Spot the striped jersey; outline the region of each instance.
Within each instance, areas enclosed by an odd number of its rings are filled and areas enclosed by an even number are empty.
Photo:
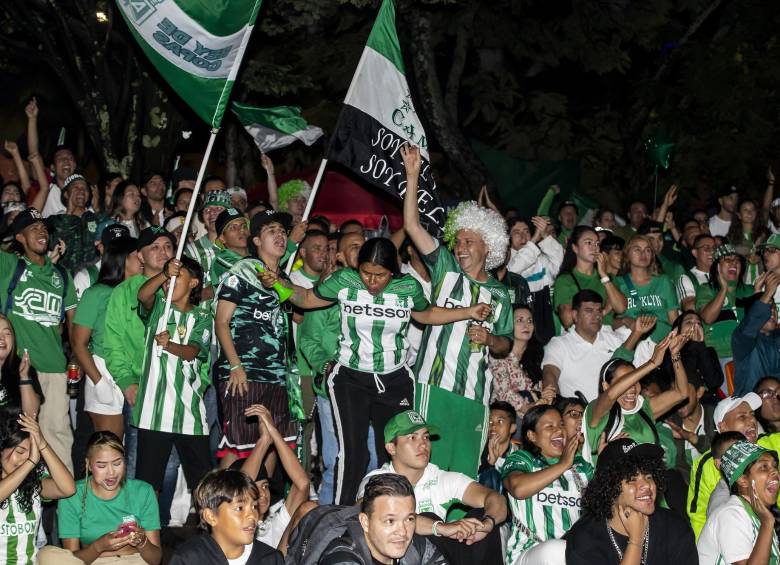
[[[486,346],[472,351],[467,332],[470,321],[461,321],[445,325],[427,326],[424,332],[417,359],[415,370],[419,382],[436,386],[467,398],[489,404],[491,391],[492,375],[488,367],[488,352]],[[485,282],[474,281],[463,272],[452,253],[441,245],[435,251],[423,257],[432,279],[432,302],[437,306],[451,308],[472,306],[480,302],[492,304],[494,313],[483,325],[494,335],[513,339],[513,326],[511,305],[506,287],[490,275]]]
[[[138,392],[138,399],[133,410],[133,422],[136,427],[149,430],[190,435],[207,435],[206,411],[203,396],[210,382],[201,369],[203,364],[208,362],[213,320],[210,310],[205,307],[195,307],[187,312],[181,312],[172,306],[166,323],[162,318],[165,300],[158,294],[151,312],[146,312],[139,306],[139,313],[146,325],[144,361]],[[160,356],[156,356],[155,336],[167,329],[171,342],[184,345],[196,345],[200,351],[193,361],[187,361],[167,351],[160,350]]]
[[[392,278],[386,287],[376,295],[370,294],[357,271],[351,268],[345,268],[333,273],[314,290],[315,294],[322,299],[338,303],[340,308],[340,332],[338,362],[354,370],[382,374],[391,373],[405,364],[408,346],[407,334],[412,312],[425,310],[429,304],[419,283],[410,274]]]
[[[25,512],[20,507],[16,491],[0,507],[0,563],[7,565],[33,565],[37,554],[36,539],[42,513],[40,496],[36,495],[33,499],[31,508],[29,512]]]
[[[576,456],[572,467],[568,469],[557,479],[538,492],[522,501],[507,493],[512,514],[512,525],[507,545],[506,563],[516,563],[518,558],[523,552],[544,541],[561,538],[566,531],[578,520],[581,510],[581,499],[584,488],[593,476],[594,468],[579,456]],[[501,470],[502,479],[506,479],[512,472],[531,473],[543,470],[559,461],[558,459],[546,459],[523,450],[517,450],[509,455]]]
[[[200,238],[187,244],[185,248],[185,254],[200,264],[204,275],[204,279],[202,283],[204,288],[208,286],[216,286],[216,282],[212,281],[211,274],[212,265],[217,254],[220,250],[208,237],[208,235],[205,235]]]

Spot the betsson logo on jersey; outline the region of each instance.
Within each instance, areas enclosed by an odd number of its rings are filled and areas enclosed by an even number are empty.
[[[538,503],[559,506],[569,508],[582,508],[581,496],[578,493],[570,491],[564,491],[557,488],[546,488],[536,494],[535,498]]]
[[[378,318],[399,319],[404,320],[410,318],[410,311],[405,308],[398,308],[391,305],[363,304],[357,304],[348,302],[343,304],[343,313],[356,316],[368,316]]]

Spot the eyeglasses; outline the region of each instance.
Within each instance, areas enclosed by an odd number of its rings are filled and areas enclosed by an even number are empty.
[[[776,389],[765,389],[758,392],[758,396],[759,395],[763,401],[764,400],[774,397],[780,399],[780,389],[774,390]]]

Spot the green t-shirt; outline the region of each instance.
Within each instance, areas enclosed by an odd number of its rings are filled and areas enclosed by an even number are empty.
[[[418,382],[439,387],[472,400],[478,400],[489,406],[492,387],[492,374],[488,367],[488,348],[482,347],[473,351],[467,333],[469,322],[465,320],[445,325],[429,325],[425,327],[415,367]],[[451,251],[440,245],[433,252],[422,257],[431,275],[432,293],[432,303],[441,307],[468,307],[481,302],[493,304],[493,314],[485,326],[493,335],[513,339],[513,322],[511,305],[506,287],[490,275],[485,282],[475,281],[463,272]]]
[[[384,289],[376,295],[370,294],[357,271],[351,268],[344,268],[335,272],[315,288],[314,292],[319,298],[338,303],[340,310],[340,332],[338,362],[354,370],[373,373],[386,374],[396,370],[405,364],[408,345],[406,337],[412,311],[424,311],[429,305],[420,283],[409,274],[392,278]]]
[[[608,440],[617,433],[624,432],[633,440],[638,443],[655,443],[655,435],[648,425],[646,418],[639,414],[639,410],[643,412],[650,422],[655,422],[649,400],[641,398],[642,406],[637,410],[627,413],[621,409],[622,427],[619,432],[613,427],[612,432]],[[604,415],[595,426],[591,426],[591,415],[596,399],[587,405],[583,418],[588,442],[590,447],[593,464],[596,464],[598,456],[597,451],[601,434],[605,431],[609,418],[609,411]]]
[[[101,284],[92,286],[85,291],[77,308],[74,319],[74,323],[92,330],[89,347],[92,354],[105,359],[105,354],[103,348],[103,343],[105,332],[105,320],[106,312],[109,300],[114,289],[104,284]]]
[[[740,299],[753,295],[753,288],[735,284],[730,286],[718,317],[712,324],[704,324],[704,336],[706,345],[714,348],[720,358],[732,357],[731,337],[744,316],[744,308],[738,305]],[[697,287],[696,294],[696,310],[699,311],[716,297],[718,293],[711,284],[702,284]]]
[[[86,481],[92,479],[83,479],[76,482],[76,492],[72,497],[59,500],[57,510],[59,535],[60,539],[79,539],[82,546],[90,544],[106,533],[116,530],[122,523],[124,518],[130,516],[135,517],[137,524],[146,531],[160,531],[159,509],[156,495],[151,485],[141,480],[128,479],[113,499],[106,500],[96,497],[91,487],[87,489],[85,500]]]
[[[668,312],[679,310],[679,302],[671,280],[665,275],[656,275],[652,277],[649,283],[639,286],[632,281],[629,274],[616,277],[617,288],[627,297],[627,307],[623,316],[635,319],[641,315],[651,315],[657,317],[656,325],[649,337],[658,344],[671,330],[671,325],[668,318]]]
[[[587,289],[595,291],[602,298],[605,309],[608,305],[608,299],[605,285],[601,281],[596,268],[591,276],[583,274],[575,268],[571,271],[560,275],[556,278],[553,290],[553,305],[555,314],[557,315],[559,306],[565,304],[571,306],[574,296],[581,290]],[[614,316],[614,312],[610,311],[604,318],[604,325],[610,325]],[[614,281],[614,277],[610,277]]]
[[[26,268],[17,282],[13,295],[13,306],[8,315],[16,334],[18,351],[28,349],[32,366],[40,373],[65,373],[67,363],[63,350],[60,330],[63,299],[66,311],[76,308],[77,302],[74,285],[71,275],[66,272],[67,281],[63,281],[59,272],[47,257],[43,266],[38,265],[25,258]],[[0,251],[0,311],[5,312],[9,284],[15,272],[19,256]]]
[[[593,477],[594,467],[577,454],[574,460],[574,465],[555,480],[535,494],[520,500],[508,494],[508,499],[513,518],[506,551],[505,563],[516,563],[519,556],[525,551],[544,541],[561,538],[579,518],[582,505],[581,499],[584,488]],[[518,450],[510,453],[500,471],[503,480],[515,472],[526,474],[538,472],[558,463],[559,458],[546,459],[523,450]]]

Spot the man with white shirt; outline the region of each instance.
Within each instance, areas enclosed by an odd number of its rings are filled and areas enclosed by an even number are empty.
[[[572,301],[573,325],[565,334],[553,338],[547,345],[542,363],[543,375],[543,387],[551,385],[556,386],[563,397],[575,397],[580,392],[588,402],[595,400],[598,395],[599,372],[604,363],[619,353],[622,358],[624,353],[633,351],[647,329],[635,323],[632,332],[625,328],[615,330],[603,326],[603,300],[599,294],[589,289],[584,289],[575,294]],[[636,353],[634,361],[639,365],[651,356],[654,344],[645,339],[641,351]]]
[[[66,207],[62,200],[62,189],[66,179],[76,171],[77,167],[77,162],[74,153],[69,147],[63,146],[58,146],[55,150],[52,161],[51,169],[54,176],[53,182],[50,183],[49,190],[44,207],[41,213],[44,218],[54,215],[61,214],[66,211]]]
[[[689,310],[695,310],[696,291],[699,286],[709,282],[709,271],[713,262],[714,251],[716,247],[714,238],[707,234],[702,234],[695,237],[692,247],[691,252],[695,259],[695,266],[686,271],[677,279],[675,288],[682,312]]]
[[[713,237],[717,236],[721,236],[725,237],[728,233],[734,215],[738,204],[739,198],[738,190],[736,186],[730,185],[722,190],[718,198],[719,210],[717,214],[710,217],[709,222],[710,233]]]

